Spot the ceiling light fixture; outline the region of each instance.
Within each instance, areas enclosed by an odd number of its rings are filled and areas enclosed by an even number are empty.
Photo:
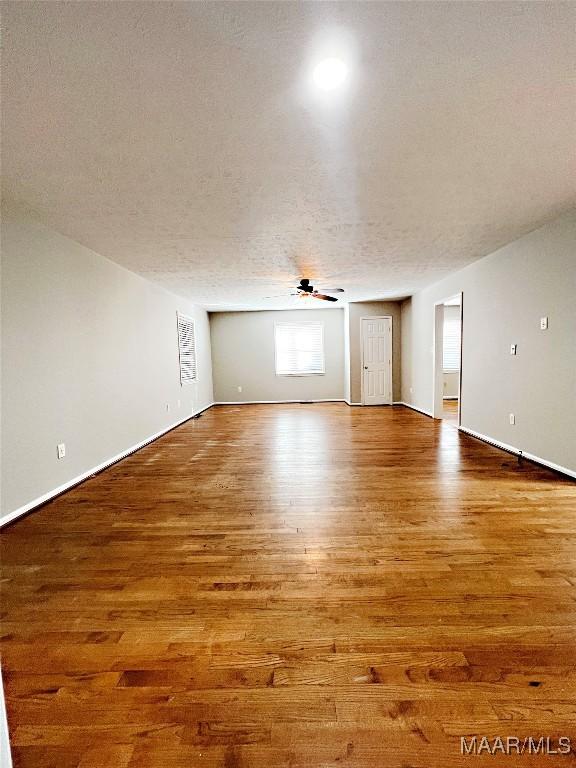
[[[346,65],[342,60],[335,58],[327,58],[320,62],[315,68],[313,74],[313,79],[316,86],[321,89],[327,91],[335,90],[344,84],[348,75],[348,69]]]

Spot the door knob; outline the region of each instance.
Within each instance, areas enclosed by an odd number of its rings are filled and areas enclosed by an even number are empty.
[[[366,364],[364,367],[365,370],[368,370],[368,366]]]

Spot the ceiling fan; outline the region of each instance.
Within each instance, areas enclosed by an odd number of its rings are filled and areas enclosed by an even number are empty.
[[[340,293],[344,292],[343,288],[316,289],[310,284],[310,280],[306,278],[302,278],[296,288],[296,292],[289,295],[298,296],[302,298],[310,297],[326,301],[333,302],[339,301],[337,298],[327,294]],[[269,299],[274,297],[265,297]]]

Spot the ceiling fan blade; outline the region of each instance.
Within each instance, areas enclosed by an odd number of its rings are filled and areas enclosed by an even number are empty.
[[[324,293],[337,293],[344,292],[344,289],[338,288],[320,288],[318,290]]]
[[[332,296],[325,295],[318,293],[315,292],[311,295],[315,298],[327,301],[334,302],[338,301],[338,299]]]

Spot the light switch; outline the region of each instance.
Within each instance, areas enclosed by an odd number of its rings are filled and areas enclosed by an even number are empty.
[[[513,343],[510,347],[510,354],[512,355],[516,355],[517,353],[517,344]]]
[[[540,328],[541,330],[545,330],[548,329],[548,317],[541,317],[540,320]]]
[[[509,421],[510,425],[515,425],[515,415],[511,413],[509,415]]]
[[[66,453],[66,448],[64,443],[57,445],[57,453],[58,459],[62,459],[65,457]]]

